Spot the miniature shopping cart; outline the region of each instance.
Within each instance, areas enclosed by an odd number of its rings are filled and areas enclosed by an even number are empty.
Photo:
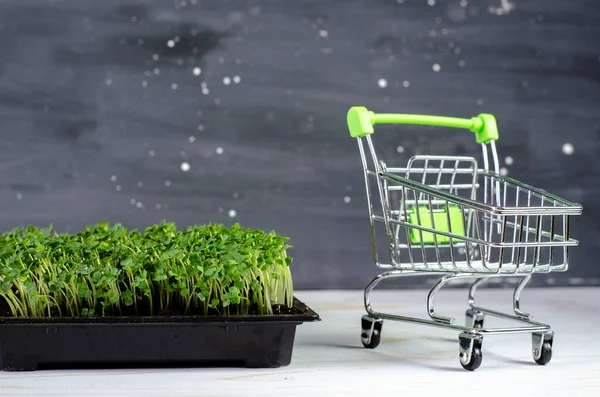
[[[532,333],[533,359],[541,366],[551,360],[554,331],[549,326],[532,320],[532,316],[520,309],[519,298],[521,292],[534,273],[546,273],[567,270],[569,247],[577,245],[577,241],[569,238],[569,218],[582,213],[581,206],[500,174],[495,142],[499,138],[496,122],[492,115],[484,114],[469,119],[405,114],[376,114],[363,107],[352,107],[346,116],[350,135],[357,140],[364,171],[374,260],[376,265],[385,271],[374,278],[365,289],[364,302],[367,313],[362,319],[362,344],[368,348],[376,348],[380,342],[383,319],[404,321],[459,330],[459,361],[466,370],[476,370],[482,363],[483,334]],[[455,156],[414,155],[403,168],[390,167],[376,155],[372,137],[374,124],[408,124],[453,127],[472,131],[482,148],[483,169],[473,157]],[[372,310],[369,293],[383,280],[397,277],[434,274],[441,276],[430,290],[427,301],[428,319],[385,314]],[[457,325],[455,319],[437,314],[434,309],[434,295],[449,281],[468,277],[474,280],[469,289],[469,308],[466,312],[466,326]],[[508,314],[476,306],[475,290],[490,277],[522,277],[516,286],[513,296],[513,313]],[[485,314],[524,323],[520,327],[483,328]],[[385,229],[389,263],[380,262],[377,246],[376,225]],[[403,152],[393,147],[385,152]],[[371,155],[366,156],[365,141]],[[494,170],[490,169],[490,152]]]

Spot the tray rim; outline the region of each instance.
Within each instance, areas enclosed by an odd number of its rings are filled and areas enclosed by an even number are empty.
[[[88,326],[141,325],[156,326],[160,325],[169,326],[181,324],[213,325],[224,324],[270,324],[297,323],[321,321],[320,315],[294,296],[293,301],[293,306],[303,311],[303,313],[297,314],[255,315],[237,315],[221,316],[217,315],[161,316],[127,316],[93,317],[0,317],[0,328],[10,326],[56,326],[61,325]]]

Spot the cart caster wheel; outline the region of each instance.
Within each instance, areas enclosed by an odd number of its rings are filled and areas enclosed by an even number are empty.
[[[460,350],[459,359],[463,368],[469,371],[473,371],[477,369],[481,366],[483,357],[481,349],[482,345],[482,338],[480,335],[461,333],[459,337],[459,346]]]
[[[466,326],[478,329],[482,329],[483,328],[484,320],[484,313],[470,309],[469,308],[466,312]]]
[[[552,357],[552,345],[546,342],[547,343],[543,343],[539,358],[535,359],[535,362],[540,365],[545,365],[550,362],[550,361]]]
[[[533,348],[533,357],[535,362],[540,365],[545,365],[550,362],[552,357],[552,353],[553,333],[549,333],[545,334],[534,333],[532,336]]]
[[[461,360],[461,364],[464,369],[471,371],[473,371],[477,369],[481,366],[482,360],[482,354],[481,349],[477,348],[473,348],[470,360],[466,363]]]
[[[362,330],[361,335],[361,339],[362,343],[365,348],[374,349],[379,345],[381,338],[381,333],[382,329],[383,319],[366,315],[362,317],[361,322]]]

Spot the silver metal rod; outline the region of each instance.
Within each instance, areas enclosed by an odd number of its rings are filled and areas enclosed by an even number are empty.
[[[441,184],[437,185],[436,183],[435,188],[436,189],[445,189],[449,190],[450,189],[470,190],[474,187],[473,186],[472,184]],[[403,186],[390,186],[389,189],[391,191],[401,190]],[[479,186],[477,183],[475,186],[477,189]]]

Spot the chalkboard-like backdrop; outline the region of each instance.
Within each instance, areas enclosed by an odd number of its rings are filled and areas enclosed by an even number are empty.
[[[183,227],[194,223],[237,222],[291,236],[295,288],[363,288],[377,270],[372,262],[365,193],[356,143],[348,134],[344,120],[349,106],[364,105],[378,112],[422,113],[466,117],[483,112],[495,113],[499,123],[501,164],[509,175],[584,205],[584,215],[573,220],[572,235],[582,244],[572,252],[570,272],[538,277],[537,285],[599,285],[600,183],[600,1],[442,0],[252,1],[140,0],[66,1],[0,0],[0,228],[4,231],[19,225],[55,225],[59,231],[78,231],[88,224],[103,220],[138,229],[165,219]],[[400,164],[415,153],[480,155],[471,133],[455,130],[406,127],[385,131],[385,139]],[[421,286],[425,280],[408,280],[402,286]]]

